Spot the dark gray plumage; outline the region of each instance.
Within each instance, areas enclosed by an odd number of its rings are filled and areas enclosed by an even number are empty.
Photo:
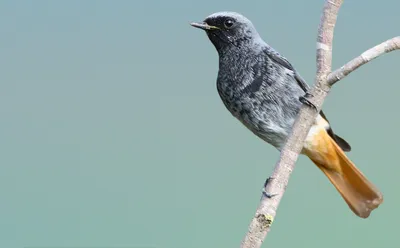
[[[304,96],[308,89],[308,86],[289,62],[269,45],[263,41],[251,22],[242,15],[232,12],[220,12],[211,15],[205,19],[203,23],[192,23],[192,25],[205,30],[210,40],[214,45],[219,55],[219,68],[217,80],[217,86],[218,92],[226,108],[253,133],[279,150],[281,150],[291,130],[301,106],[300,97]],[[303,146],[302,153],[308,156],[329,179],[354,213],[364,219],[383,202],[383,197],[380,191],[369,181],[346,155],[343,151],[350,151],[351,147],[346,141],[334,134],[322,110],[310,129]]]
[[[218,92],[226,108],[253,133],[279,150],[281,149],[291,129],[301,105],[299,98],[305,94],[309,87],[287,60],[265,42],[262,39],[250,20],[240,14],[233,12],[218,12],[207,17],[203,23],[192,23],[193,26],[204,29],[219,55],[219,68],[217,80],[217,86]],[[333,133],[332,128],[328,124],[326,128],[329,134],[344,151],[350,151],[351,147],[347,142]],[[321,112],[320,116],[326,120],[325,115]]]

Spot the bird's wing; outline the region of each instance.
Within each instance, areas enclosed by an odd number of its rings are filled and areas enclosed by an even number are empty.
[[[309,86],[305,81],[297,72],[292,65],[286,58],[282,56],[277,52],[271,49],[271,50],[267,51],[267,55],[275,62],[285,68],[293,72],[295,80],[305,93],[311,88]],[[343,151],[347,152],[351,150],[351,146],[342,138],[334,133],[331,127],[329,127],[327,131],[328,133],[336,142],[342,149]],[[320,113],[321,117],[327,121],[329,124],[329,121],[321,109]]]
[[[267,54],[272,60],[280,65],[293,72],[297,83],[302,88],[305,93],[309,90],[310,87],[309,86],[305,81],[297,72],[288,60],[275,51],[269,51]]]

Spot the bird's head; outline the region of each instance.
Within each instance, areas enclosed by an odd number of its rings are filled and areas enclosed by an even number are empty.
[[[192,26],[198,28],[205,30],[210,40],[214,45],[218,51],[225,48],[233,46],[240,47],[245,44],[253,41],[259,38],[259,35],[251,21],[242,15],[238,13],[234,12],[218,12],[212,14],[205,18],[203,22],[199,22],[191,23]]]

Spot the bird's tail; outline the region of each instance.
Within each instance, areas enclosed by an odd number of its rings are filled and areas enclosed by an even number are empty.
[[[366,218],[370,215],[371,211],[377,208],[383,201],[383,197],[381,193],[363,174],[350,160],[343,151],[328,134],[320,134],[319,136],[321,141],[321,135],[324,137],[322,142],[318,142],[318,146],[325,146],[322,149],[330,152],[324,153],[318,152],[318,156],[315,152],[305,151],[306,155],[316,164],[329,179],[355,214],[362,218]]]

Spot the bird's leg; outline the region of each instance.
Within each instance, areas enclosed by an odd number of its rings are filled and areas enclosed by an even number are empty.
[[[316,109],[314,110],[318,111],[317,107],[307,98],[313,97],[313,95],[307,92],[306,92],[304,96],[300,96],[299,98],[300,102],[301,102],[306,105],[310,107]]]
[[[271,198],[277,195],[279,194],[271,194],[267,192],[266,193],[266,188],[269,182],[273,179],[275,178],[271,177],[268,177],[265,182],[264,184],[263,191],[263,195],[268,198]]]

